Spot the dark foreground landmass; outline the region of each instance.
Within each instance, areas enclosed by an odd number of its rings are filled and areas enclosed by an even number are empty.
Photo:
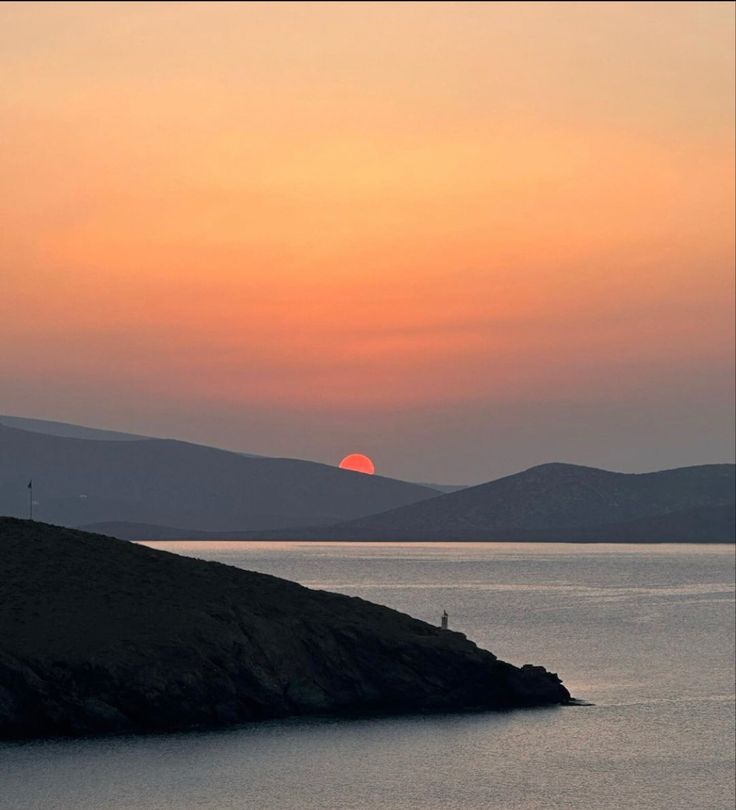
[[[499,660],[458,633],[444,631],[390,609],[360,599],[309,589],[282,579],[162,552],[101,536],[24,520],[0,518],[0,736],[13,737],[178,729],[200,725],[215,725],[292,715],[373,712],[416,712],[492,709],[569,703],[570,695],[556,675],[536,666],[515,667]]]

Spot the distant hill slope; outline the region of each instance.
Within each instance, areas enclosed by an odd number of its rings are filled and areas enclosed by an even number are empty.
[[[150,437],[125,432],[87,427],[75,424],[48,420],[4,415],[0,415],[0,424],[12,428],[62,437],[95,440],[120,441],[142,440]]]
[[[112,441],[60,437],[0,426],[0,513],[21,517],[27,517],[28,479],[33,478],[36,518],[68,526],[105,522],[131,522],[214,532],[259,529],[329,523],[374,513],[438,495],[433,489],[378,476],[368,476],[312,462],[288,459],[259,458],[173,440],[155,439]]]
[[[467,488],[468,485],[458,485],[438,484],[427,482],[416,482],[423,486],[426,486],[436,490],[441,493],[448,493],[458,491]]]
[[[734,464],[704,465],[644,474],[626,474],[567,464],[545,464],[498,480],[364,518],[344,522],[327,528],[286,533],[285,537],[310,537],[324,539],[403,540],[515,540],[704,541],[725,542],[734,540]]]
[[[83,524],[75,527],[79,530],[111,537],[122,540],[136,541],[175,540],[238,540],[247,539],[254,533],[249,530],[232,530],[215,532],[191,529],[185,529],[169,526],[119,521],[104,521],[87,524]]]
[[[120,431],[107,429],[94,428],[77,424],[43,419],[22,417],[9,415],[0,415],[0,425],[23,430],[55,436],[93,440],[126,441],[138,440],[170,438],[161,436],[143,435]],[[455,491],[463,488],[468,485],[458,485],[438,484],[421,481],[405,482],[411,483],[443,493]],[[214,449],[222,449],[252,458],[273,458],[273,457],[220,447]],[[202,445],[208,447],[212,445]]]
[[[198,725],[234,723],[288,715],[367,712],[418,712],[565,704],[571,697],[556,675],[534,666],[515,667],[482,650],[460,633],[439,629],[397,611],[357,598],[309,589],[282,579],[40,523],[0,517],[0,738],[145,730],[165,731]]]
[[[722,505],[698,506],[663,514],[639,518],[635,520],[589,527],[574,527],[557,533],[559,539],[575,542],[619,542],[623,541],[672,542],[734,542],[736,538],[736,505],[732,503]]]
[[[233,531],[217,532],[210,532],[202,530],[195,530],[166,526],[123,521],[102,521],[76,526],[79,530],[124,540],[136,541],[141,540],[216,540],[241,539],[244,534],[250,534],[250,532]]]
[[[49,420],[5,415],[0,415],[0,424],[16,429],[53,436],[82,439],[93,441],[136,441],[163,438],[105,429],[94,428],[76,424]],[[261,457],[253,454],[240,452],[240,454],[250,457]]]

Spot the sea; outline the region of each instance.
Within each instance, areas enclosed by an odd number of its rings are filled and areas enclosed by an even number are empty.
[[[0,809],[5,810],[472,810],[727,810],[734,807],[735,718],[734,713],[734,547],[719,545],[639,545],[498,543],[156,542],[153,547],[288,578],[314,588],[342,592],[387,605],[436,625],[446,609],[451,627],[513,664],[538,663],[558,673],[574,696],[592,705],[481,713],[351,719],[318,718],[272,721],[213,731],[0,743]]]

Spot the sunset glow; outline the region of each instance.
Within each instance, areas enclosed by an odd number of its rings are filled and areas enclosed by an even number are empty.
[[[611,416],[593,416],[604,403],[617,402],[616,419],[649,407],[643,423],[618,425],[666,448],[685,434],[706,436],[708,458],[731,434],[724,420],[732,394],[725,383],[732,363],[733,182],[732,3],[439,3],[208,3],[58,3],[3,3],[0,12],[2,243],[0,250],[0,375],[6,383],[3,408],[15,412],[207,441],[267,454],[297,455],[327,461],[347,446],[379,435],[391,473],[410,476],[427,469],[427,458],[405,469],[402,441],[421,448],[426,430],[440,430],[450,448],[458,425],[470,425],[479,413],[505,436],[521,430],[513,417],[540,404],[550,416],[533,420],[541,435],[555,437],[565,424],[598,459],[621,444],[603,445]],[[495,437],[479,441],[477,428],[461,461],[429,474],[471,479],[503,451]],[[695,390],[706,404],[702,428],[678,428]],[[507,461],[511,468],[554,453],[546,449]],[[584,414],[586,434],[558,409]]]
[[[0,752],[3,757],[2,808],[140,810],[317,810],[335,808],[682,810],[727,807],[733,796],[733,606],[736,462],[736,0],[86,0],[0,1]]]

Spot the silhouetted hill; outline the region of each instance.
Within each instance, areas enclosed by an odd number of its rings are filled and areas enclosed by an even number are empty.
[[[167,526],[121,521],[104,521],[96,523],[83,524],[77,527],[79,530],[103,535],[119,539],[136,541],[141,540],[216,540],[239,539],[250,532],[235,531],[215,532],[207,532],[199,530],[190,530]]]
[[[445,631],[390,609],[357,598],[311,590],[286,580],[171,554],[99,536],[28,521],[0,518],[0,736],[31,736],[135,730],[164,730],[298,714],[479,709],[566,703],[570,696],[557,677],[538,667],[517,668],[499,660],[458,633]]]
[[[123,441],[159,439],[164,437],[135,434],[113,430],[96,428],[70,423],[42,419],[0,415],[0,425],[36,433],[41,433],[47,435],[96,441]],[[256,458],[261,457],[255,454],[234,451],[246,456]]]
[[[626,474],[567,464],[545,464],[489,483],[440,496],[427,501],[328,527],[281,533],[286,538],[389,540],[514,540],[668,541],[726,542],[734,540],[734,464],[704,465],[644,474]]]
[[[39,419],[4,415],[0,415],[0,424],[12,428],[62,437],[95,440],[123,441],[142,440],[150,437],[124,432],[88,427],[70,423]]]
[[[699,542],[734,542],[736,538],[736,506],[731,503],[722,505],[708,506],[698,506],[663,514],[639,518],[634,520],[588,527],[575,527],[556,532],[545,532],[541,539],[547,539],[556,534],[556,539],[569,542]]]
[[[155,439],[112,441],[61,437],[0,426],[0,512],[19,517],[28,516],[28,479],[34,479],[34,496],[38,501],[33,517],[69,526],[103,522],[132,522],[212,532],[272,528],[309,524],[324,524],[370,514],[438,495],[433,489],[378,476],[368,476],[308,461],[254,457],[174,440]]]
[[[462,489],[467,488],[468,485],[457,485],[439,484],[424,482],[416,482],[423,486],[426,486],[436,490],[441,493],[448,493],[458,491]]]
[[[238,540],[247,538],[253,533],[247,530],[235,530],[216,532],[183,529],[169,526],[118,521],[104,521],[96,523],[86,524],[75,527],[79,530],[103,535],[123,540],[137,541],[146,540]]]

